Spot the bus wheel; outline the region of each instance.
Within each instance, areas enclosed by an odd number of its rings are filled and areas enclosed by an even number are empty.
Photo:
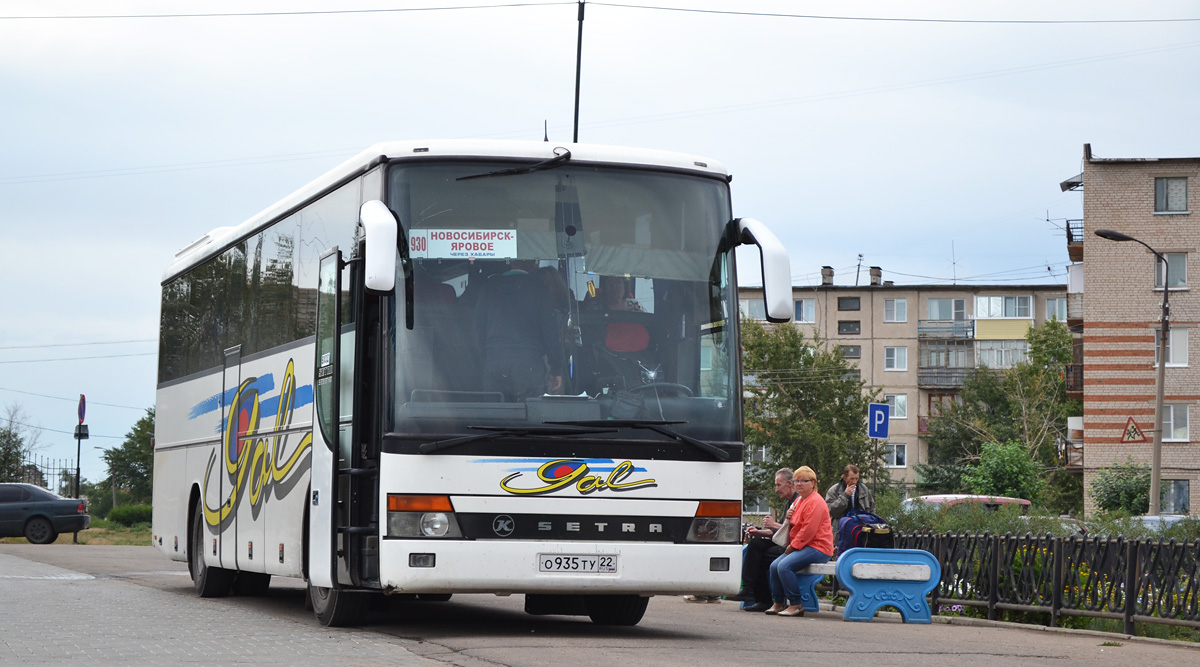
[[[232,570],[207,566],[204,559],[205,530],[203,508],[198,500],[194,514],[191,536],[189,568],[196,592],[201,597],[222,597],[228,594],[233,583],[236,572]]]
[[[319,587],[308,583],[308,595],[314,613],[318,621],[322,626],[331,627],[344,627],[356,625],[363,619],[368,609],[371,595],[366,593]]]
[[[632,626],[640,622],[647,608],[649,598],[636,595],[594,595],[585,597],[585,604],[588,615],[595,624],[617,626]]]
[[[265,596],[270,586],[271,574],[243,571],[239,571],[233,583],[233,593],[238,596],[255,597]]]

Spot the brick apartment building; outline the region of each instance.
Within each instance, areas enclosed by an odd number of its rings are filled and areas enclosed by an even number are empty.
[[[1084,145],[1083,173],[1060,184],[1063,190],[1083,189],[1083,221],[1069,221],[1067,239],[1071,261],[1068,321],[1082,341],[1082,374],[1071,374],[1069,385],[1083,400],[1083,419],[1073,419],[1077,457],[1083,468],[1086,512],[1094,511],[1089,486],[1099,470],[1127,459],[1151,463],[1157,376],[1157,334],[1160,328],[1164,281],[1161,263],[1148,249],[1134,242],[1116,242],[1095,236],[1097,229],[1111,229],[1136,238],[1166,256],[1168,268],[1164,288],[1169,289],[1170,335],[1166,356],[1162,454],[1161,513],[1198,513],[1190,502],[1190,489],[1200,478],[1200,437],[1192,437],[1189,427],[1200,400],[1200,356],[1190,350],[1200,345],[1200,296],[1190,290],[1188,271],[1200,250],[1200,220],[1189,213],[1200,208],[1200,158],[1098,158]],[[1130,442],[1124,437],[1131,418],[1145,435],[1146,442]]]
[[[880,390],[880,399],[891,406],[889,438],[880,450],[884,466],[890,469],[892,481],[902,483],[910,495],[915,489],[917,464],[928,463],[928,449],[922,435],[928,417],[936,404],[957,400],[968,370],[982,365],[1004,369],[1026,358],[1025,331],[1051,318],[1067,319],[1067,286],[1063,284],[1019,285],[899,285],[883,281],[881,268],[871,266],[867,285],[834,285],[834,269],[823,266],[821,286],[793,287],[794,323],[811,340],[816,333],[829,347],[840,347],[846,358],[856,364],[867,387]],[[743,315],[763,320],[761,289],[743,288],[740,295]],[[871,462],[864,461],[855,463],[866,468]]]

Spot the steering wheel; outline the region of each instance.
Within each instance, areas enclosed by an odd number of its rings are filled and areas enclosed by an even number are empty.
[[[694,392],[687,386],[682,384],[666,382],[656,382],[627,388],[627,391],[643,391],[652,389],[655,390],[669,390],[687,397],[692,397]]]

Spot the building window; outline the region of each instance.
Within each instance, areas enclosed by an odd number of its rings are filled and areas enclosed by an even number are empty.
[[[1171,328],[1168,333],[1167,348],[1167,367],[1183,367],[1188,365],[1188,335],[1189,329],[1183,328]],[[1159,353],[1161,345],[1161,329],[1156,329],[1154,333],[1155,339],[1155,367],[1159,362]]]
[[[882,446],[881,455],[884,466],[888,468],[906,468],[906,444],[887,443]]]
[[[1160,509],[1161,513],[1170,514],[1181,514],[1185,515],[1190,513],[1190,485],[1189,480],[1174,480],[1162,479],[1161,484]]]
[[[929,299],[928,304],[929,319],[934,320],[948,320],[963,321],[966,319],[965,306],[965,299],[936,298],[938,299]]]
[[[740,311],[743,318],[762,321],[766,321],[765,302],[763,299],[740,299],[739,302]]]
[[[987,319],[1020,318],[1027,319],[1031,317],[1031,296],[977,296],[976,301],[975,319]]]
[[[1187,177],[1160,177],[1155,179],[1155,212],[1187,212]]]
[[[885,299],[884,304],[884,322],[907,322],[907,316],[906,299]]]
[[[1028,345],[1025,340],[1002,340],[988,341],[977,341],[977,365],[995,369],[1002,369],[1011,368],[1017,364],[1026,361]]]
[[[796,322],[803,323],[815,323],[815,299],[797,299],[794,304],[794,318]]]
[[[857,335],[861,333],[861,326],[860,321],[838,321],[838,335]]]
[[[889,407],[889,417],[893,419],[907,419],[907,394],[884,394],[885,402]]]
[[[838,297],[838,311],[855,311],[860,310],[860,297]]]
[[[900,346],[898,347],[884,347],[884,369],[890,371],[907,371],[907,347]]]
[[[1163,441],[1188,441],[1188,404],[1164,404],[1163,409]]]
[[[841,345],[837,347],[842,353],[843,357],[847,359],[857,359],[861,358],[861,346],[855,345]]]
[[[767,498],[767,494],[760,492],[755,493],[748,493],[743,500],[743,513],[751,515],[767,515],[771,510]]]
[[[1181,288],[1187,286],[1187,253],[1163,253],[1167,261],[1167,285],[1171,288]],[[1155,275],[1155,288],[1163,288],[1163,271],[1162,262],[1156,258]]]
[[[1061,322],[1066,322],[1067,318],[1067,298],[1046,298],[1046,312],[1045,316],[1046,320],[1056,319]]]

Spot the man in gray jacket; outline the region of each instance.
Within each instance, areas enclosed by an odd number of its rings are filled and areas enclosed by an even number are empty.
[[[840,481],[831,486],[826,493],[825,499],[829,508],[833,530],[836,538],[839,520],[851,510],[875,513],[876,507],[873,495],[866,486],[859,484],[860,472],[857,466],[850,464],[844,468]]]

